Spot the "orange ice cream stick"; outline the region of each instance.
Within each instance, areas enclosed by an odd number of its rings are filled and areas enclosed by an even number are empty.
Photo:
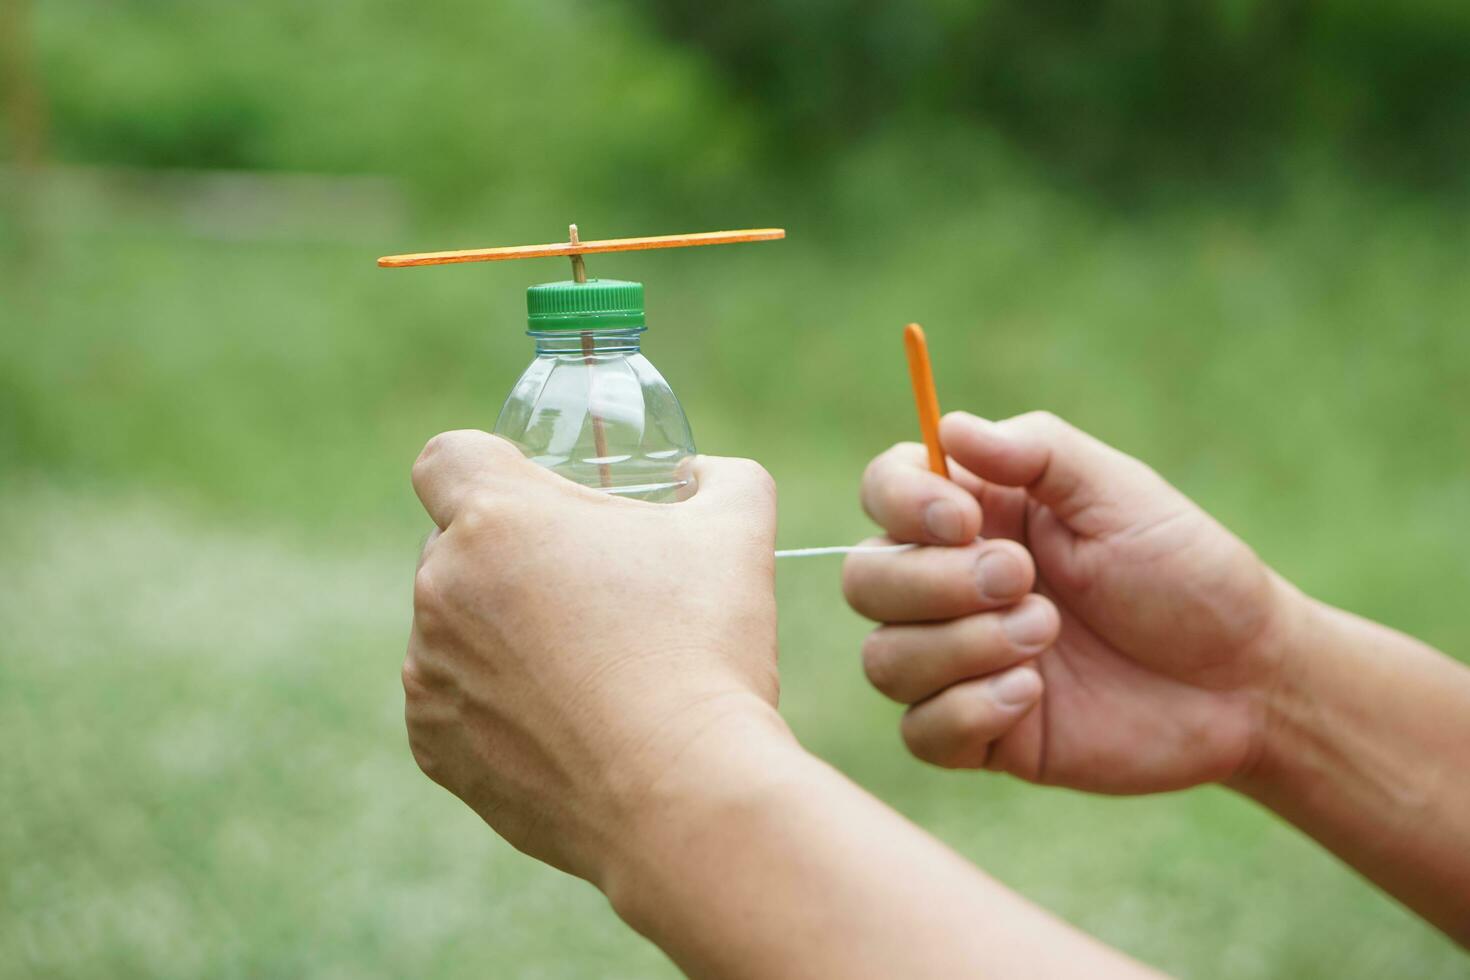
[[[377,260],[380,267],[393,268],[554,256],[573,256],[614,252],[766,241],[785,238],[784,229],[743,229],[739,230],[607,240],[580,241],[574,240],[558,243],[433,252],[386,256]]]
[[[946,458],[939,439],[939,426],[940,412],[925,335],[918,323],[910,323],[904,329],[904,341],[923,439],[928,451],[930,471],[947,479],[950,475]]]

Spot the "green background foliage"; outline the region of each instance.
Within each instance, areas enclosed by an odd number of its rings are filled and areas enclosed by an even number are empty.
[[[19,976],[644,976],[672,972],[587,886],[523,859],[415,770],[404,744],[398,683],[413,555],[426,524],[407,485],[407,466],[427,436],[446,427],[488,426],[531,352],[521,328],[523,286],[564,275],[558,262],[382,272],[371,261],[384,252],[558,239],[570,219],[594,236],[783,224],[782,244],[596,258],[592,271],[648,283],[651,355],[683,399],[702,450],[758,457],[779,479],[783,546],[835,543],[869,533],[854,492],[865,459],[915,432],[896,330],[910,318],[927,325],[944,403],[995,416],[1046,406],[1152,463],[1307,590],[1465,655],[1470,423],[1470,236],[1464,180],[1470,21],[1457,3],[972,4],[587,2],[253,4],[77,1],[35,6],[30,32],[49,126],[45,170],[0,170],[0,730],[0,957]],[[865,687],[855,653],[865,627],[840,603],[835,565],[809,561],[779,571],[785,711],[805,743],[1009,884],[1139,957],[1188,976],[1456,976],[1465,963],[1448,943],[1273,818],[1218,790],[1114,801],[919,766],[897,744],[897,710]]]

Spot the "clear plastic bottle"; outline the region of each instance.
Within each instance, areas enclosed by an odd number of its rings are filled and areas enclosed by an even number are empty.
[[[583,282],[556,282],[528,289],[529,335],[536,339],[536,357],[512,389],[493,430],[516,444],[528,458],[580,484],[609,493],[654,502],[683,500],[695,491],[690,462],[696,451],[686,416],[669,385],[640,350],[640,335],[644,330],[643,289],[640,283],[596,279]]]

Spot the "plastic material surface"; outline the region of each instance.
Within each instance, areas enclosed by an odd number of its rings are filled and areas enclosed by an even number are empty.
[[[582,331],[566,330],[532,331],[537,340],[536,357],[513,388],[496,423],[495,432],[515,443],[528,458],[576,482],[601,491],[653,502],[671,502],[686,498],[695,491],[691,463],[696,451],[685,413],[665,380],[639,349],[639,326]]]
[[[644,292],[642,283],[618,280],[591,279],[584,282],[566,281],[546,283],[529,287],[527,293],[528,324],[531,331],[558,330],[580,330],[603,327],[642,327],[644,323]]]

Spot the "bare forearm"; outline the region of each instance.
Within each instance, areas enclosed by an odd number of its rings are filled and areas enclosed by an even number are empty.
[[[691,749],[690,764],[657,787],[620,863],[602,883],[620,914],[692,975],[720,977],[873,977],[1036,976],[1139,977],[1153,974],[1015,895],[816,759],[773,726],[757,725]]]
[[[1291,628],[1279,686],[1271,698],[1263,756],[1237,787],[1292,822],[1462,944],[1470,946],[1470,670],[1410,637],[1304,598]]]

